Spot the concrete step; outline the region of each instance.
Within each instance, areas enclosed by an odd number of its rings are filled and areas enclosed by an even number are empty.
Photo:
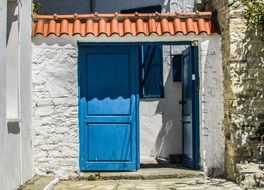
[[[153,179],[159,179],[180,178],[189,178],[200,177],[204,176],[204,173],[200,171],[191,170],[183,167],[174,167],[176,168],[170,167],[163,167],[159,168],[143,168],[135,172],[84,172],[80,173],[80,179],[87,180],[99,180],[97,179],[106,180],[114,180],[131,179],[129,180],[136,179],[150,180]]]

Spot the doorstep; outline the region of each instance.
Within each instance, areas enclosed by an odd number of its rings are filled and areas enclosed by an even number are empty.
[[[154,179],[159,179],[180,178],[186,178],[203,177],[205,172],[192,170],[182,167],[172,168],[166,167],[162,167],[160,168],[143,168],[135,172],[81,172],[80,175],[80,179],[93,180],[98,179],[107,180],[111,180],[132,179],[143,179],[147,180]]]
[[[204,172],[200,171],[193,170],[182,166],[183,165],[179,165],[169,164],[168,160],[156,158],[149,156],[141,156],[140,161],[141,165],[141,169],[137,171],[125,172],[119,172],[121,171],[115,172],[82,172],[80,173],[80,177],[81,179],[90,180],[96,179],[109,180],[136,179],[144,179],[146,180],[157,179],[182,178],[187,178],[200,177],[204,176]]]

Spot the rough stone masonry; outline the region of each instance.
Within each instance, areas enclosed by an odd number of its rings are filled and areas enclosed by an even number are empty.
[[[230,1],[226,0],[220,1],[211,1],[211,8],[216,11],[223,41],[222,42],[224,81],[225,117],[226,154],[226,173],[229,178],[234,180],[247,186],[255,185],[259,185],[262,178],[263,182],[263,175],[262,166],[257,163],[263,163],[264,155],[263,143],[264,127],[264,39],[264,31],[259,29],[249,29],[246,25],[246,21],[244,17],[245,7],[241,1]]]

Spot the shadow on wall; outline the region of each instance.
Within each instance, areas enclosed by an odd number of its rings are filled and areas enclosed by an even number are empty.
[[[181,99],[181,83],[177,83],[173,82],[172,77],[172,69],[170,69],[164,88],[165,98],[160,100],[156,109],[156,113],[162,115],[162,126],[158,134],[156,141],[155,147],[156,153],[155,153],[158,157],[167,158],[169,154],[181,154],[182,150],[182,138],[181,109],[179,102]]]
[[[17,2],[15,1],[8,1],[7,5],[8,7],[7,11],[8,9],[7,16],[8,14],[7,30],[6,42],[8,43],[9,41],[9,37],[11,30],[12,24],[17,22],[18,18]]]
[[[183,50],[185,50],[187,46],[175,46],[163,45],[163,66],[164,94],[164,98],[156,99],[140,99],[140,115],[141,143],[141,155],[150,155],[159,158],[168,158],[170,154],[182,154],[182,109],[179,103],[182,97],[182,86],[181,82],[173,82],[172,56],[181,54]]]
[[[164,90],[165,94],[165,98],[160,100],[158,104],[156,112],[162,115],[162,125],[161,129],[158,134],[155,146],[156,153],[159,157],[168,158],[168,154],[181,154],[182,150],[182,126],[181,122],[182,118],[181,107],[179,103],[181,99],[181,83],[177,83],[173,82],[172,77],[172,69],[170,69],[169,74],[165,83]]]
[[[182,98],[182,82],[173,82],[172,55],[179,55],[189,46],[179,46],[175,45],[173,46],[163,46],[164,52],[163,50],[164,58],[163,62],[168,64],[164,64],[164,71],[168,73],[166,78],[164,78],[165,83],[164,90],[164,98],[159,101],[156,111],[157,114],[161,114],[162,118],[162,126],[158,134],[155,145],[155,155],[162,158],[168,158],[169,154],[182,154],[182,107],[179,103]]]

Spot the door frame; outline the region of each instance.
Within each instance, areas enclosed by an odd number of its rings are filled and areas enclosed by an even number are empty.
[[[194,133],[193,138],[194,136],[193,142],[194,164],[194,169],[199,170],[200,168],[200,163],[201,159],[200,154],[200,125],[201,127],[200,118],[200,102],[201,104],[200,97],[200,74],[199,76],[200,70],[199,64],[200,58],[199,60],[200,51],[199,53],[200,44],[198,40],[194,40],[192,41],[173,41],[175,42],[168,41],[164,41],[150,42],[146,41],[138,42],[139,41],[133,42],[125,42],[127,41],[121,42],[109,42],[105,41],[101,42],[101,41],[96,42],[78,41],[77,43],[77,47],[92,46],[128,46],[154,45],[188,45],[193,47],[193,57],[194,59],[193,64],[194,62],[193,72],[195,75],[194,87],[199,90],[194,90],[193,98],[194,104],[194,110],[193,108],[194,113],[193,113],[195,122]],[[137,107],[138,108],[137,115],[137,125],[136,134],[138,138],[136,140],[137,154],[136,152],[137,158],[137,169],[140,169],[140,125],[139,127],[140,118],[139,113],[140,99],[139,99]],[[78,71],[78,98],[79,100],[80,90],[80,79],[79,64],[78,65],[77,63]],[[79,130],[79,138],[80,136],[81,130],[80,132]],[[79,55],[78,57],[78,63],[79,63]]]
[[[199,123],[200,125],[199,116],[199,109],[200,111],[199,104],[199,72],[198,51],[198,47],[196,46],[190,46],[188,52],[189,53],[184,53],[182,54],[181,71],[182,79],[184,78],[183,76],[185,75],[184,70],[184,64],[191,64],[191,71],[190,69],[191,79],[190,84],[192,88],[191,89],[191,102],[192,100],[191,108],[192,112],[191,115],[192,125],[191,123],[192,131],[192,149],[193,155],[191,160],[188,159],[183,156],[183,163],[185,163],[187,167],[189,167],[197,170],[200,168],[199,163],[200,159],[199,152],[200,145],[199,136]],[[188,59],[190,59],[188,63],[184,63],[183,59],[186,55],[187,56],[191,57]],[[184,136],[182,133],[182,150],[184,150]],[[184,108],[182,107],[182,111],[182,115],[184,115]],[[185,98],[183,96],[184,92],[182,91],[182,100]],[[182,101],[182,106],[183,106],[186,103]],[[183,84],[182,86],[182,90],[183,90]],[[183,129],[184,131],[184,125],[183,127],[182,125]]]

